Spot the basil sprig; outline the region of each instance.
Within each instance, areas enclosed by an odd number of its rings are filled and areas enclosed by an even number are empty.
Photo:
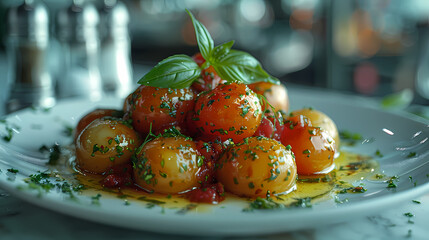
[[[145,75],[137,83],[154,87],[171,88],[182,88],[190,86],[194,80],[198,78],[201,74],[201,70],[197,63],[190,57],[185,55],[174,55],[165,59],[160,62]]]
[[[231,49],[235,41],[228,42],[214,47],[214,42],[210,34],[203,24],[196,20],[192,13],[187,11],[191,18],[196,34],[199,50],[206,62],[200,67],[195,63],[191,57],[184,55],[174,55],[165,59],[160,62],[138,81],[139,84],[156,87],[169,88],[182,88],[189,87],[200,75],[202,70],[209,66],[213,66],[219,76],[223,79],[229,82],[240,82],[245,84],[249,84],[257,82],[271,82],[279,85],[279,80],[271,76],[264,70],[259,62],[251,55],[245,52]]]

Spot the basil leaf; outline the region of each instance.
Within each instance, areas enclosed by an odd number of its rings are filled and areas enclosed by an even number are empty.
[[[214,47],[214,48],[212,52],[211,58],[208,60],[214,61],[212,60],[216,61],[216,59],[222,59],[226,57],[226,55],[230,52],[232,45],[233,47],[234,41],[230,41],[230,42],[225,43],[221,45]]]
[[[210,34],[203,24],[196,20],[192,13],[190,11],[186,10],[189,15],[190,16],[195,30],[196,36],[197,41],[200,52],[202,54],[203,58],[207,60],[210,59],[211,54],[214,47],[214,42]]]
[[[218,58],[212,60],[212,64],[219,76],[223,79],[230,81],[237,81],[241,82],[245,84],[249,84],[257,82],[270,82],[275,84],[279,84],[279,80],[269,75],[262,67],[258,60],[257,60],[251,55],[245,52],[234,50],[230,50],[229,53]]]
[[[191,57],[184,55],[174,55],[165,59],[160,62],[138,81],[139,84],[155,87],[170,88],[183,88],[191,86],[194,80],[198,78],[201,74],[201,70],[197,64]]]

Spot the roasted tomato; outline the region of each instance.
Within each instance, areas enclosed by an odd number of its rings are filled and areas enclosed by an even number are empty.
[[[226,83],[226,81],[221,79],[216,72],[212,66],[206,67],[208,68],[203,69],[201,73],[201,77],[196,80],[192,85],[191,87],[197,92],[208,91],[212,90],[220,84],[222,83]],[[205,60],[200,53],[198,53],[193,56],[193,60],[200,66],[202,66],[205,62]]]
[[[136,184],[148,191],[160,193],[171,194],[182,193],[193,189],[200,186],[198,174],[204,163],[204,159],[197,150],[196,143],[190,139],[182,137],[159,137],[145,144],[142,148],[138,150],[134,162],[134,176]]]
[[[222,201],[224,200],[224,188],[222,184],[221,183],[218,183],[214,184],[210,184],[210,185],[193,190],[187,194],[187,198],[192,202],[203,203],[217,204]]]
[[[275,132],[275,127],[273,123],[265,117],[264,116],[258,128],[254,134],[255,138],[257,136],[261,136],[269,138],[272,138]]]
[[[262,116],[261,106],[258,98],[255,93],[243,84],[232,83],[230,84],[221,84],[211,91],[201,93],[198,97],[195,104],[193,116],[189,120],[191,125],[198,130],[202,139],[208,141],[219,138],[223,141],[231,139],[235,142],[239,142],[244,138],[252,136],[260,124]]]
[[[263,95],[267,100],[274,108],[275,112],[279,111],[288,112],[289,108],[289,102],[288,93],[286,88],[283,84],[279,84],[279,85],[267,82],[259,82],[251,84],[248,85],[250,89],[252,89],[255,93]],[[272,111],[270,107],[269,106],[265,106],[265,104],[261,104],[263,105],[263,110],[267,110]]]
[[[317,110],[310,108],[305,108],[303,109],[297,110],[290,113],[290,116],[295,116],[302,115],[308,118],[312,124],[312,126],[319,127],[323,130],[325,130],[334,140],[336,145],[336,149],[338,150],[340,142],[339,134],[336,125],[332,119],[325,114]]]
[[[127,163],[133,154],[135,149],[142,143],[137,133],[130,126],[120,119],[108,118],[101,118],[93,121],[83,130],[76,140],[76,159],[77,167],[82,170],[94,173],[102,173],[110,169],[115,166]]]
[[[106,172],[105,171],[105,176],[102,182],[103,187],[110,188],[120,188],[126,186],[130,186],[133,184],[132,175],[132,169],[131,162],[121,165],[114,166],[114,167]]]
[[[134,92],[132,92],[125,98],[123,106],[123,110],[124,116],[123,115],[124,120],[129,120],[131,118],[130,114],[132,113],[133,105],[133,98]]]
[[[253,197],[262,196],[266,196],[267,192],[275,194],[286,193],[294,189],[297,175],[297,168],[294,161],[292,152],[279,142],[272,139],[261,137],[252,137],[244,139],[244,141],[229,148],[218,161],[216,174],[218,181],[222,183],[227,191],[242,196]]]
[[[284,125],[283,121],[283,117],[281,113],[277,112],[275,116],[273,113],[266,113],[262,120],[260,125],[256,131],[254,135],[255,136],[262,136],[274,139],[278,141],[280,141],[281,135],[283,131]]]
[[[124,112],[118,110],[110,109],[96,109],[92,111],[91,111],[81,118],[77,125],[75,129],[75,139],[77,139],[77,138],[84,128],[96,119],[108,116],[111,117],[122,118],[124,113]]]
[[[292,117],[287,119],[281,138],[281,141],[285,146],[290,145],[295,155],[295,159],[297,167],[298,174],[303,175],[325,174],[334,169],[335,142],[328,133],[317,127],[313,127],[309,121],[301,115],[298,116]]]
[[[167,128],[173,126],[177,126],[180,128],[185,128],[185,119],[187,112],[192,110],[194,106],[194,100],[195,94],[191,89],[187,88],[181,89],[159,88],[141,85],[133,94],[131,98],[132,106],[130,107],[131,111],[128,115],[132,119],[132,123],[135,130],[144,135],[148,134],[151,128],[152,132],[156,134]]]
[[[200,67],[204,64],[206,60],[203,57],[201,53],[197,53],[193,55],[192,58]]]

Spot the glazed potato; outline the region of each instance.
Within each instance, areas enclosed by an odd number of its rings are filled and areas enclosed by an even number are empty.
[[[303,109],[297,110],[290,113],[290,116],[295,116],[302,115],[308,118],[313,126],[316,127],[320,127],[321,129],[326,131],[334,140],[336,145],[336,149],[338,150],[340,142],[339,134],[336,125],[332,119],[322,112],[315,110],[311,108],[305,108]]]
[[[134,160],[134,176],[136,184],[147,191],[159,193],[172,194],[182,193],[193,189],[199,186],[199,181],[198,174],[203,164],[203,157],[198,153],[195,142],[190,139],[182,137],[159,137],[145,144],[142,148],[138,150],[136,158]]]
[[[141,85],[131,96],[131,100],[129,96],[124,104],[124,110],[128,112],[126,113],[133,121],[133,126],[135,130],[143,135],[148,134],[151,126],[152,128],[152,132],[156,134],[167,128],[174,126],[179,126],[180,128],[184,128],[186,114],[194,108],[194,92],[189,88],[177,89],[152,87]]]
[[[223,141],[231,139],[235,142],[239,142],[244,138],[252,136],[259,126],[262,116],[262,109],[258,98],[255,93],[243,84],[232,83],[230,84],[221,84],[211,91],[201,93],[197,98],[194,109],[194,114],[188,120],[188,125],[198,130],[203,140],[210,141],[219,138]]]
[[[96,109],[92,111],[91,111],[81,118],[77,125],[75,129],[75,140],[79,136],[83,129],[93,121],[96,119],[108,116],[113,117],[118,117],[118,118],[122,117],[123,113],[124,112],[112,109]]]
[[[289,108],[289,102],[288,93],[286,88],[283,84],[279,84],[279,85],[267,82],[258,82],[256,83],[250,84],[248,85],[250,89],[252,89],[255,93],[263,95],[274,108],[275,112],[280,111],[284,112],[284,113],[288,112]],[[264,108],[268,107],[268,111],[272,109],[267,106],[263,106],[263,110],[267,110]]]
[[[263,137],[252,137],[244,139],[244,141],[229,148],[219,160],[216,174],[218,181],[222,183],[227,191],[242,196],[253,197],[262,196],[266,196],[268,190],[273,194],[279,194],[289,192],[295,188],[295,182],[297,174],[297,170],[292,152],[283,145],[275,140]]]
[[[299,175],[306,175],[325,174],[334,169],[335,142],[328,133],[320,128],[311,126],[311,123],[302,115],[297,116],[288,118],[285,125],[281,138],[281,143],[285,145],[290,145],[294,154],[297,167],[297,171]]]
[[[134,150],[141,144],[141,140],[135,131],[121,120],[112,118],[101,118],[93,121],[83,130],[76,140],[76,159],[77,167],[82,170],[93,173],[103,173],[115,166],[129,162]]]

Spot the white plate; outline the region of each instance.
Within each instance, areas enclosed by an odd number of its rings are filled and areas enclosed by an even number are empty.
[[[70,137],[65,137],[62,133],[65,126],[74,126],[79,118],[85,113],[94,108],[103,106],[116,107],[122,106],[122,100],[106,99],[97,103],[91,103],[84,100],[74,100],[62,102],[48,112],[30,110],[26,110],[7,116],[7,121],[20,127],[14,135],[10,143],[0,143],[0,187],[21,198],[36,205],[81,218],[103,223],[137,229],[180,234],[203,235],[248,235],[281,232],[349,220],[354,217],[373,214],[429,192],[429,130],[428,123],[391,113],[381,111],[367,105],[365,99],[310,90],[290,90],[292,109],[308,106],[321,110],[333,118],[340,129],[359,133],[371,141],[360,144],[348,150],[365,154],[372,155],[378,150],[385,156],[379,159],[380,167],[387,176],[400,176],[395,191],[387,189],[385,182],[363,180],[368,192],[347,196],[350,202],[343,204],[336,204],[331,201],[320,203],[309,209],[290,209],[274,211],[264,211],[242,212],[247,205],[245,201],[226,201],[220,205],[209,207],[207,211],[199,212],[190,211],[186,214],[177,214],[177,209],[146,208],[144,204],[125,205],[123,200],[117,198],[101,197],[99,205],[91,204],[91,197],[86,195],[77,195],[77,201],[70,201],[66,195],[56,190],[41,194],[36,190],[29,188],[23,180],[31,174],[46,170],[45,166],[33,158],[40,156],[38,149],[43,145],[51,146],[55,142],[63,145],[70,143]],[[13,174],[6,170],[11,168],[18,169],[19,173]],[[406,157],[411,152],[416,152],[416,157]],[[4,132],[4,127],[0,127],[0,131]]]

